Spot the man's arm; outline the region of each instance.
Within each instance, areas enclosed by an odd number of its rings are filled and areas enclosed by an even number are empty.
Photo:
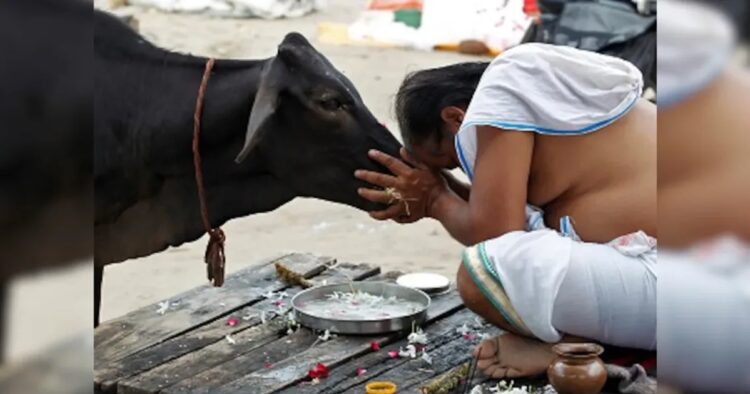
[[[357,170],[356,177],[381,187],[397,190],[406,202],[399,204],[394,204],[382,211],[370,212],[371,217],[380,220],[393,219],[402,223],[413,222],[424,216],[432,217],[440,221],[450,234],[462,244],[471,245],[512,231],[525,229],[525,209],[528,179],[534,140],[533,133],[499,130],[489,126],[478,127],[478,151],[475,166],[474,182],[471,189],[458,187],[460,194],[464,189],[465,200],[448,185],[448,180],[440,174],[417,163],[415,168],[407,166],[404,162],[381,152],[374,151],[370,153],[371,157],[388,168],[394,175],[383,174],[365,170]],[[393,202],[393,196],[386,191],[362,188],[359,194],[368,200],[387,204]],[[411,207],[409,216],[405,208],[408,203]]]
[[[525,229],[525,207],[527,195],[528,178],[530,170],[534,139],[533,133],[499,130],[489,126],[480,126],[477,131],[478,147],[472,190],[468,202],[460,198],[456,193],[442,191],[429,208],[428,214],[441,222],[448,232],[462,244],[471,245],[499,236],[508,232]]]
[[[470,195],[470,191],[471,187],[467,184],[458,180],[447,170],[443,170],[441,173],[443,177],[446,181],[448,185],[448,187],[462,199],[465,201],[469,201]]]

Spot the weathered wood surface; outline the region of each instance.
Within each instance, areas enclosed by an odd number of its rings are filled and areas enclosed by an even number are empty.
[[[286,335],[287,323],[284,317],[290,310],[290,299],[302,288],[289,288],[284,291],[289,295],[281,301],[285,303],[279,307],[273,304],[271,300],[264,300],[230,315],[240,320],[237,326],[231,327],[226,324],[227,318],[221,319],[211,324],[162,344],[170,346],[163,348],[155,347],[139,354],[150,353],[151,359],[170,357],[174,359],[138,375],[120,382],[118,393],[131,393],[154,392],[165,389],[181,381],[180,386],[184,386],[196,381],[219,382],[237,374],[242,371],[230,369],[233,364],[243,369],[254,368],[263,368],[264,364],[279,359],[287,350],[309,345],[310,338],[303,335]],[[338,264],[334,270],[327,270],[312,279],[313,283],[345,283],[350,279],[361,280],[377,274],[380,270],[367,265]],[[269,354],[269,358],[260,358],[254,355],[244,356],[261,348]],[[267,315],[267,324],[261,324],[260,314],[265,311]],[[212,342],[207,346],[190,346],[191,343],[206,343],[207,338]],[[143,357],[139,357],[131,363],[137,368]],[[236,343],[231,345],[226,338],[229,334]],[[247,321],[242,318],[248,316],[255,316]],[[245,364],[239,360],[251,359]],[[194,340],[186,341],[189,337]]]
[[[464,307],[456,291],[440,296],[434,296],[423,327],[429,338],[427,350],[432,359],[431,365],[422,359],[391,358],[387,352],[407,346],[406,332],[372,336],[339,336],[324,342],[317,339],[320,334],[303,327],[289,334],[286,313],[289,309],[290,297],[302,290],[279,282],[272,264],[273,260],[228,276],[224,289],[202,286],[172,298],[179,301],[178,306],[163,315],[157,314],[155,305],[134,312],[103,325],[96,333],[95,387],[97,392],[129,394],[138,393],[225,393],[278,394],[363,393],[365,384],[373,380],[391,380],[399,386],[399,393],[418,393],[421,386],[471,359],[470,351],[480,339],[464,337],[458,330],[464,323],[484,334],[496,335],[499,330],[488,325],[476,328],[475,315]],[[314,284],[339,283],[349,280],[395,280],[396,273],[380,273],[378,268],[363,264],[334,264],[333,259],[295,254],[279,258],[289,267],[306,275]],[[315,385],[310,384],[307,373],[319,361],[330,369],[330,376]],[[283,306],[262,296],[270,291],[285,291],[288,295]],[[521,380],[521,384],[543,385],[543,380]],[[238,324],[233,326],[226,324],[229,317],[239,318]],[[375,340],[382,348],[374,352],[369,345]],[[267,311],[267,321],[262,323],[259,316],[262,311]],[[367,369],[363,376],[355,376],[358,368]],[[484,381],[479,372],[473,384]]]
[[[299,352],[293,357],[285,359],[269,368],[258,370],[247,375],[237,378],[222,386],[211,389],[210,393],[234,393],[245,392],[251,387],[254,393],[272,393],[298,383],[305,379],[310,368],[319,362],[331,368],[335,368],[339,365],[355,357],[363,355],[371,351],[369,342],[376,341],[382,345],[387,344],[404,337],[405,333],[395,333],[390,335],[374,336],[341,336]],[[456,292],[433,299],[427,314],[427,325],[454,312],[462,307],[462,303]]]
[[[288,285],[278,280],[273,263],[279,261],[310,278],[320,273],[333,263],[333,259],[303,254],[291,254],[266,262],[258,267],[250,267],[228,276],[223,287],[219,288],[206,285],[195,288],[170,299],[171,306],[164,315],[157,314],[158,304],[131,312],[119,318],[102,323],[95,331],[95,386],[105,391],[112,388],[109,380],[103,380],[112,376],[113,363],[172,338],[179,336],[264,299],[263,295],[271,291],[278,291],[289,289]]]

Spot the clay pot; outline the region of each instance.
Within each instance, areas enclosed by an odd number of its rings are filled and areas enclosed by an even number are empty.
[[[607,372],[604,364],[598,356],[603,352],[603,348],[597,344],[589,343],[563,343],[554,346],[553,350],[558,356],[547,369],[548,378],[550,383],[559,394],[599,394],[607,381]]]

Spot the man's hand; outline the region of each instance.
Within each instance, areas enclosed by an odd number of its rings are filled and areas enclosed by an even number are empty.
[[[392,219],[400,223],[411,223],[430,216],[430,207],[440,194],[449,191],[448,186],[439,172],[429,168],[413,159],[403,147],[400,152],[404,161],[381,152],[373,150],[368,153],[370,157],[390,170],[394,175],[385,174],[364,170],[359,170],[354,173],[357,178],[383,188],[384,190],[361,188],[357,192],[364,198],[374,202],[391,205],[385,210],[370,212],[370,216],[378,220]]]

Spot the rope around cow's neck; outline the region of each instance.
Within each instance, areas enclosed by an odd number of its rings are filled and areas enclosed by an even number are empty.
[[[222,286],[224,281],[225,259],[224,249],[225,235],[220,227],[214,228],[211,227],[206,200],[203,180],[202,163],[200,152],[200,123],[204,98],[208,81],[215,62],[214,58],[209,58],[206,63],[205,68],[199,88],[196,101],[194,116],[194,122],[192,146],[196,182],[202,222],[205,232],[209,234],[210,239],[205,253],[204,260],[207,265],[207,274],[208,278],[214,285],[218,287]]]

